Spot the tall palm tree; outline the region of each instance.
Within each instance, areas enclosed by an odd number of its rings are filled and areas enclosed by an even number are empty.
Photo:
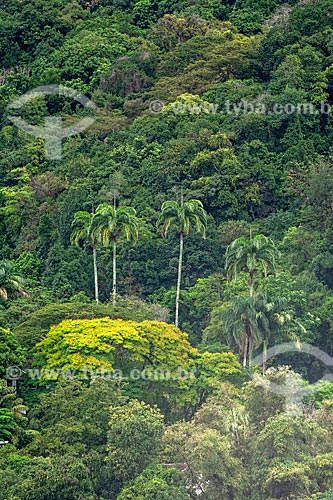
[[[136,215],[136,210],[132,207],[125,206],[119,207],[104,203],[98,206],[93,220],[92,229],[92,234],[96,240],[100,242],[105,246],[109,246],[110,242],[112,242],[113,250],[113,273],[112,296],[113,306],[116,302],[117,281],[116,274],[117,242],[123,237],[128,241],[137,241],[139,234],[139,220]]]
[[[72,224],[73,230],[71,236],[71,244],[79,245],[82,240],[87,242],[89,246],[91,246],[93,253],[94,284],[95,292],[95,298],[97,305],[99,302],[99,289],[98,280],[97,257],[97,240],[95,236],[92,232],[93,221],[95,214],[84,211],[79,211],[75,213],[75,215]]]
[[[171,226],[175,228],[179,235],[180,240],[180,244],[178,268],[178,274],[176,296],[175,321],[176,328],[178,327],[179,321],[179,308],[180,292],[182,269],[184,238],[184,236],[190,235],[189,234],[193,225],[198,233],[202,233],[205,239],[207,224],[207,214],[200,200],[192,199],[184,203],[182,199],[180,204],[176,201],[167,201],[162,204],[161,213],[158,223],[162,224],[162,234],[165,238]]]
[[[254,291],[254,277],[259,268],[261,268],[266,276],[269,270],[276,271],[276,260],[280,254],[273,241],[273,240],[261,234],[259,234],[253,238],[247,239],[243,237],[238,238],[229,245],[226,251],[226,255],[225,268],[229,277],[236,276],[242,271],[249,273],[249,287],[250,297],[253,297]]]
[[[21,276],[16,274],[13,269],[13,263],[8,260],[2,260],[0,263],[0,296],[3,300],[7,301],[9,293],[15,297],[20,296],[25,298],[29,298],[29,295],[25,289],[25,279]]]

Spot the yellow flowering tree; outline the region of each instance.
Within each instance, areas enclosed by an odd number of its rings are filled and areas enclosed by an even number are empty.
[[[43,368],[44,380],[73,376],[84,379],[88,379],[98,376],[112,380],[120,380],[127,394],[160,406],[166,414],[172,414],[180,408],[192,408],[202,402],[219,383],[231,375],[239,374],[240,366],[235,356],[231,353],[201,353],[189,343],[187,335],[173,325],[157,321],[136,322],[107,318],[77,320],[65,320],[50,329],[49,333],[36,347],[35,365]]]
[[[138,369],[142,370],[147,367],[171,370],[180,367],[187,368],[196,352],[191,346],[186,335],[173,325],[156,321],[148,321],[138,322],[106,317],[102,318],[83,320],[64,320],[58,325],[52,326],[46,338],[36,345],[39,352],[38,359],[43,361],[44,368],[49,369],[76,370],[97,370],[103,368],[110,371],[117,369],[128,371],[128,369]]]

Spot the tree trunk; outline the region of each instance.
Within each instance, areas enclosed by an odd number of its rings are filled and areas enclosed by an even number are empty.
[[[263,343],[263,374],[264,376],[267,368],[267,348],[268,342],[266,338]]]
[[[252,359],[252,355],[254,346],[254,340],[252,334],[251,327],[249,327],[249,331],[248,352],[248,361],[249,367],[250,367]]]
[[[245,332],[245,344],[244,348],[243,363],[243,367],[245,368],[247,364],[247,357],[248,343],[248,339],[247,332]]]
[[[245,344],[246,350],[244,358],[244,361],[243,365],[244,367],[248,365],[250,368],[251,362],[253,349],[254,345],[254,341],[252,333],[252,328],[250,322],[246,319],[244,323],[245,331]]]
[[[254,271],[250,271],[249,276],[249,283],[250,297],[253,297],[254,291]]]
[[[175,326],[178,327],[179,321],[179,304],[180,296],[181,276],[182,270],[183,250],[183,244],[184,236],[182,232],[180,234],[180,249],[179,254],[178,273],[177,286],[176,297],[176,301],[175,322]]]
[[[116,242],[117,241],[113,240],[113,276],[112,295],[112,302],[114,306],[116,302]]]
[[[95,294],[95,298],[97,305],[99,302],[99,294],[98,279],[97,260],[97,253],[96,248],[97,247],[93,246],[93,259],[94,277]]]

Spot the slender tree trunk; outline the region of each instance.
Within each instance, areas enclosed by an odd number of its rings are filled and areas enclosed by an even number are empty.
[[[247,365],[250,367],[252,357],[253,347],[253,339],[251,325],[250,325],[248,320],[245,320],[245,325],[244,323],[245,329],[245,344],[246,350],[244,358],[243,366],[246,367]]]
[[[249,331],[248,352],[248,365],[250,366],[252,358],[253,349],[254,345],[253,338],[252,334],[251,327],[249,327]]]
[[[112,295],[112,302],[114,306],[116,302],[116,242],[117,241],[113,240],[113,276]]]
[[[245,343],[244,350],[243,363],[243,367],[245,368],[247,364],[247,359],[248,343],[248,339],[247,332],[245,332]]]
[[[249,283],[250,297],[253,297],[254,293],[254,271],[250,271],[249,276]]]
[[[178,272],[177,287],[176,296],[176,300],[175,321],[175,326],[178,327],[179,321],[179,306],[180,294],[181,278],[182,270],[183,250],[183,246],[184,236],[182,232],[180,234],[180,248],[179,255]]]
[[[267,338],[266,338],[263,343],[263,374],[264,376],[267,368],[267,347],[268,343]]]
[[[95,294],[95,298],[97,305],[99,302],[99,294],[98,279],[97,260],[97,251],[95,246],[93,246],[93,259],[94,277]]]

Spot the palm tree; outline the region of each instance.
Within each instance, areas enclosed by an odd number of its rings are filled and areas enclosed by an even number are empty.
[[[128,241],[137,241],[139,234],[139,220],[136,215],[136,210],[132,207],[125,206],[116,208],[115,203],[114,206],[105,203],[98,206],[93,220],[92,229],[92,234],[94,238],[105,246],[108,246],[112,241],[113,251],[113,273],[112,296],[113,306],[116,302],[116,292],[117,288],[116,269],[117,242],[123,237]]]
[[[94,214],[84,211],[76,212],[72,223],[73,231],[71,235],[71,243],[79,246],[81,241],[85,240],[92,249],[93,251],[93,262],[94,276],[95,298],[97,305],[99,302],[99,291],[98,280],[97,257],[97,241],[96,237],[92,234],[92,229]]]
[[[235,342],[243,356],[243,366],[250,364],[253,350],[263,344],[263,374],[266,370],[266,360],[269,337],[284,326],[297,324],[301,328],[305,328],[298,321],[294,319],[292,310],[286,310],[287,300],[282,297],[278,297],[273,301],[269,301],[265,295],[260,293],[252,297],[237,297],[230,303],[227,309],[224,308],[221,313],[222,330],[228,338],[228,342]],[[295,341],[299,341],[298,336],[292,332],[288,332],[288,337]]]
[[[243,356],[243,366],[246,367],[251,360],[253,349],[260,346],[264,338],[268,338],[270,324],[268,316],[267,303],[263,296],[247,297],[240,296],[234,299],[228,308],[222,312],[221,321],[222,319],[222,329],[227,336],[229,342],[235,342]]]
[[[193,199],[184,203],[182,199],[180,204],[175,201],[167,201],[162,204],[161,215],[158,223],[163,224],[162,229],[162,235],[166,237],[170,227],[174,227],[179,234],[180,240],[180,244],[178,268],[178,274],[176,295],[175,324],[178,328],[179,318],[179,306],[182,266],[183,256],[184,236],[189,235],[192,225],[194,225],[197,232],[202,233],[205,239],[207,224],[207,215],[200,200]]]
[[[261,268],[266,276],[269,269],[271,269],[274,273],[276,269],[276,259],[280,254],[273,241],[273,240],[261,234],[259,234],[253,238],[247,239],[243,237],[238,238],[229,245],[226,251],[226,257],[225,268],[229,278],[233,276],[235,277],[242,271],[249,273],[249,285],[250,297],[253,297],[254,291],[254,278],[258,268]]]
[[[29,295],[25,289],[25,279],[21,276],[16,274],[13,270],[13,263],[8,260],[2,260],[0,263],[0,296],[5,302],[8,298],[8,295],[11,294],[15,297],[20,295],[25,298],[29,298]]]

